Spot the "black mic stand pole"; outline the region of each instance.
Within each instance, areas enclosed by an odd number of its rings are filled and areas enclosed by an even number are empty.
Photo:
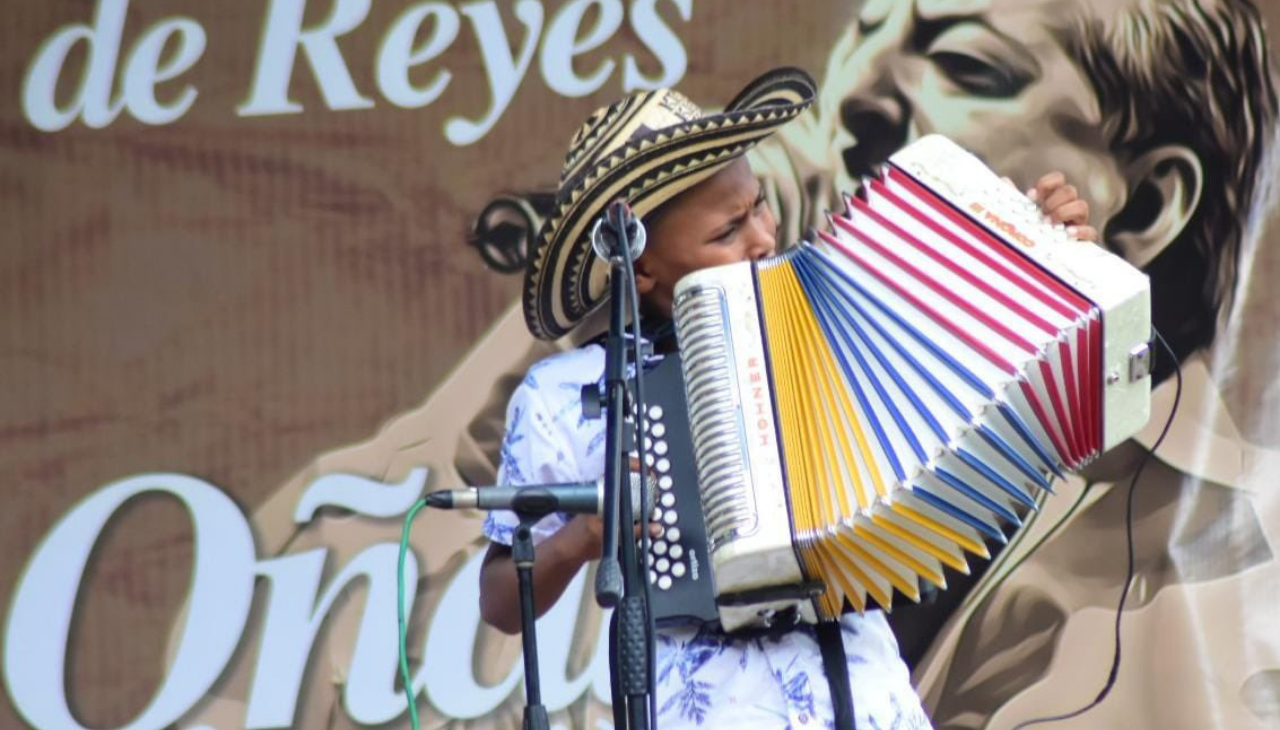
[[[606,342],[605,401],[607,410],[604,488],[604,527],[602,557],[596,578],[597,603],[604,608],[617,607],[612,617],[611,648],[618,674],[612,683],[615,727],[636,730],[649,727],[649,709],[648,646],[652,639],[648,634],[647,611],[643,596],[644,567],[639,562],[635,541],[630,531],[635,523],[631,499],[621,499],[626,451],[627,378],[625,337],[629,262],[638,257],[644,246],[644,230],[624,202],[617,201],[609,205],[605,215],[592,230],[592,244],[596,254],[610,261],[610,327]],[[636,231],[634,242],[628,230],[633,225]],[[628,531],[623,540],[618,538],[624,529]]]
[[[517,513],[519,524],[515,531],[512,546],[512,555],[518,578],[523,650],[524,674],[526,693],[526,704],[523,717],[523,730],[549,730],[549,722],[546,707],[542,704],[538,664],[535,609],[532,572],[535,554],[531,529],[545,514],[521,511]]]

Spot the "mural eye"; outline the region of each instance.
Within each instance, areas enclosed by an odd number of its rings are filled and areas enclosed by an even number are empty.
[[[936,51],[930,54],[930,60],[949,80],[971,95],[989,98],[1013,98],[1026,86],[1030,79],[1026,75],[997,63],[990,62],[974,55],[952,51]]]
[[[895,0],[868,0],[862,6],[857,22],[859,35],[864,37],[879,30],[884,24],[894,8]]]

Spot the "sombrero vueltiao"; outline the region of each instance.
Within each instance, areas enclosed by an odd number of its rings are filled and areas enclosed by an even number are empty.
[[[801,69],[785,68],[771,71],[750,83],[721,113],[705,114],[681,93],[666,89],[636,94],[593,113],[571,140],[556,200],[535,241],[526,272],[523,297],[524,312],[529,330],[540,339],[554,339],[567,333],[607,299],[609,266],[592,252],[588,230],[611,201],[625,199],[639,218],[720,170],[772,132],[801,113],[814,100],[815,82]]]

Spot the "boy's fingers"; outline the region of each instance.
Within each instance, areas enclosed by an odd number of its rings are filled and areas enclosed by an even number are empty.
[[[1062,184],[1051,192],[1047,194],[1042,194],[1042,207],[1045,212],[1051,216],[1055,216],[1056,212],[1064,206],[1080,199],[1076,187],[1069,184]]]
[[[1091,226],[1083,225],[1085,226],[1069,226],[1065,231],[1070,235],[1082,242],[1096,242],[1098,238],[1097,230]]]
[[[1049,218],[1055,223],[1060,223],[1075,226],[1081,226],[1087,223],[1089,218],[1089,207],[1087,202],[1081,199],[1076,199],[1051,210],[1048,214]]]

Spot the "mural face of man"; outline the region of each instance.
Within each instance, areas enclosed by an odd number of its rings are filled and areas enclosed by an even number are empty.
[[[832,155],[836,189],[841,191],[915,136],[937,132],[951,137],[1023,187],[1044,169],[1062,170],[1089,203],[1103,244],[1151,274],[1154,323],[1180,360],[1211,344],[1236,285],[1238,264],[1279,113],[1262,20],[1252,0],[869,0],[832,51],[818,108],[819,155]],[[1156,363],[1157,382],[1172,374],[1170,357]]]
[[[853,177],[867,173],[905,143],[923,134],[942,133],[982,157],[988,165],[1025,188],[1041,170],[1061,170],[1091,205],[1094,220],[1104,225],[1123,209],[1137,175],[1149,174],[1157,160],[1118,160],[1093,82],[1062,39],[1077,30],[1082,13],[1116,12],[1110,4],[1045,0],[868,0],[857,21],[838,42],[829,61],[819,112],[843,161],[843,173]],[[1137,265],[1144,265],[1174,239],[1194,205],[1198,160],[1188,149],[1169,146],[1158,151],[1160,159],[1178,159],[1176,200],[1171,198],[1159,231],[1146,225],[1140,237],[1113,230],[1110,242]]]

